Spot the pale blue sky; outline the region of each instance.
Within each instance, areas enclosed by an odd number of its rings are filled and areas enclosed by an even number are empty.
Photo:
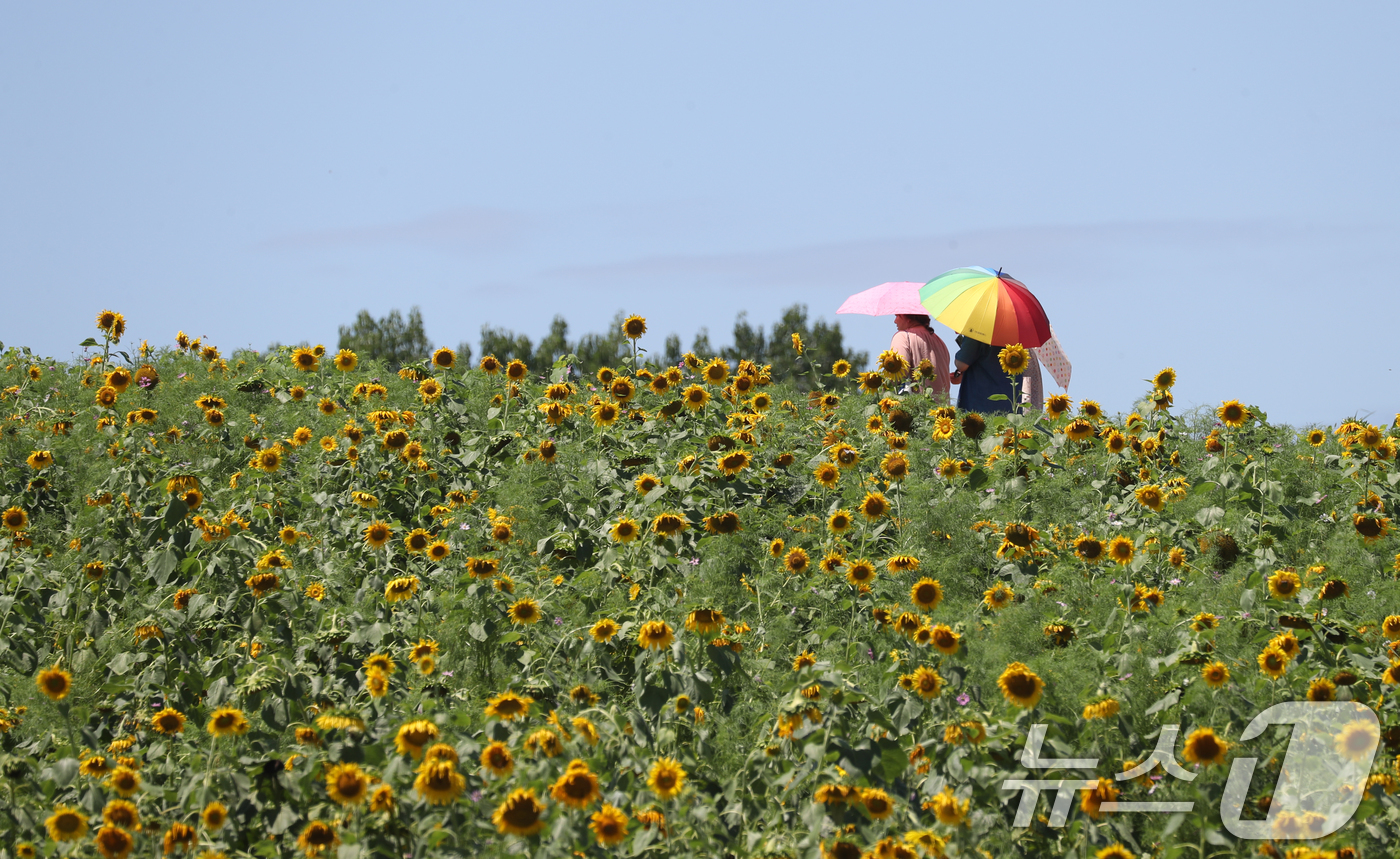
[[[1178,368],[1178,405],[1242,398],[1289,422],[1335,421],[1356,412],[1387,419],[1399,409],[1392,347],[1400,232],[1395,4],[751,4],[375,4],[304,2],[280,6],[7,4],[0,20],[0,341],[68,356],[104,306],[126,313],[133,337],[169,344],[178,328],[228,349],[302,340],[331,344],[357,310],[423,307],[435,343],[475,342],[484,322],[540,337],[557,311],[577,334],[601,329],[619,309],[648,316],[658,350],[666,333],[708,327],[716,346],[727,341],[737,310],[766,325],[796,301],[829,320],[844,296],[886,280],[925,280],[958,265],[1002,266],[1037,292],[1076,368],[1070,393],[1125,410],[1160,366]],[[850,342],[875,354],[889,343],[891,319],[839,316]]]

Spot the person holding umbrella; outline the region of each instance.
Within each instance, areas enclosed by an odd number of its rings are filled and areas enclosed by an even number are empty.
[[[1000,348],[983,343],[965,335],[958,335],[956,339],[959,348],[954,358],[956,369],[950,380],[959,385],[957,406],[960,410],[986,413],[1011,411],[1013,391],[1012,378],[1002,370],[999,360]],[[1004,395],[1005,400],[992,400],[993,395]]]
[[[943,402],[948,402],[950,389],[949,364],[949,352],[941,338],[931,329],[929,315],[900,313],[895,315],[895,323],[898,330],[892,339],[890,349],[903,357],[911,369],[911,374],[916,374],[923,361],[929,361],[933,369],[933,376],[919,387],[930,396]]]
[[[891,341],[890,350],[900,354],[907,363],[912,374],[916,374],[922,362],[928,359],[935,373],[923,388],[930,396],[947,401],[950,389],[948,370],[949,364],[949,352],[944,342],[930,327],[930,318],[921,302],[919,291],[925,284],[918,282],[887,282],[848,297],[836,312],[869,315],[894,315],[897,331]]]
[[[1002,347],[1015,344],[1031,349],[1045,344],[1052,336],[1046,315],[1038,300],[1021,282],[998,270],[972,266],[949,271],[920,287],[920,299],[929,314],[958,331],[958,350],[954,358],[956,369],[951,381],[960,385],[957,406],[965,411],[1011,412],[1016,393],[1012,377],[1002,369],[999,357]]]

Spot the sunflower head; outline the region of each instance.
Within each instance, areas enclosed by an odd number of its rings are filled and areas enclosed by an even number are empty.
[[[646,649],[663,650],[671,646],[674,639],[674,634],[670,625],[663,621],[654,621],[643,622],[638,632],[637,641],[638,645]]]
[[[965,437],[974,440],[980,439],[985,432],[987,427],[986,421],[979,413],[973,412],[968,412],[962,418],[960,424],[961,430]]]
[[[644,335],[647,330],[647,326],[645,318],[638,316],[630,316],[623,323],[622,328],[622,332],[626,338],[634,340],[638,339]]]
[[[1232,428],[1239,428],[1253,416],[1238,400],[1229,400],[1224,402],[1216,411],[1218,419],[1226,426]]]
[[[1212,728],[1199,728],[1191,733],[1187,738],[1183,750],[1183,757],[1187,762],[1205,765],[1222,764],[1229,748],[1229,744],[1215,734]]]
[[[998,354],[999,363],[1004,372],[1011,376],[1018,376],[1025,372],[1030,360],[1028,350],[1018,343],[1006,346]]]
[[[1012,662],[998,679],[998,684],[1007,700],[1014,705],[1027,709],[1033,708],[1039,702],[1044,688],[1044,681],[1024,664],[1019,662]]]

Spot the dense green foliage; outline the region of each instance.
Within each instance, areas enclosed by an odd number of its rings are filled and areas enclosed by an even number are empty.
[[[130,757],[142,827],[119,828],[145,856],[163,849],[255,856],[606,855],[785,856],[860,855],[1084,856],[1122,844],[1127,856],[1235,856],[1256,850],[1222,829],[1218,809],[1228,764],[1204,763],[1195,781],[1157,780],[1150,798],[1195,801],[1190,815],[1106,814],[1078,796],[1066,827],[1034,824],[1013,829],[1016,803],[1001,781],[1028,775],[1017,761],[1030,724],[1047,724],[1054,755],[1100,758],[1103,779],[1150,752],[1163,725],[1211,729],[1230,745],[1263,707],[1323,690],[1374,707],[1384,730],[1367,797],[1350,825],[1317,846],[1382,857],[1400,834],[1393,765],[1400,743],[1389,643],[1400,636],[1389,512],[1400,480],[1385,430],[1358,424],[1324,432],[1317,448],[1251,405],[1234,428],[1151,405],[1126,418],[1047,413],[988,416],[986,430],[919,395],[867,392],[830,372],[840,335],[795,316],[744,343],[768,363],[692,361],[665,390],[632,368],[625,338],[608,364],[635,382],[635,397],[601,382],[560,325],[556,367],[530,363],[516,387],[501,372],[409,362],[397,376],[370,359],[342,373],[328,354],[301,370],[289,349],[263,356],[170,350],[134,356],[135,380],[108,405],[97,402],[110,365],[53,363],[12,347],[0,363],[0,511],[22,511],[0,542],[0,828],[5,859],[34,843],[40,853],[95,855],[102,813],[118,795],[111,769]],[[1265,760],[1249,799],[1266,795],[1287,737],[1269,735],[1229,751]],[[591,825],[606,802],[627,822],[621,845],[602,845]],[[1287,633],[1297,638],[1277,680],[1262,674],[1258,657]],[[72,845],[47,840],[63,806],[87,819]],[[444,748],[426,753],[400,729],[422,719]],[[480,760],[493,742],[509,749],[513,770],[496,776]],[[71,691],[55,701],[35,682],[49,672],[70,678]],[[1093,536],[1125,557],[1086,562],[1083,537]],[[585,809],[564,801],[570,772],[584,781]],[[505,692],[532,699],[524,718],[506,718]],[[218,729],[231,707],[248,722],[243,732]],[[213,802],[228,809],[221,829],[200,818]],[[1218,689],[1202,675],[1216,661],[1230,672]],[[1148,787],[1125,781],[1122,799],[1146,800]],[[596,794],[569,764],[576,759],[598,780]],[[182,716],[180,730],[160,729],[169,710]],[[831,517],[845,510],[851,526],[835,534]],[[589,373],[563,388],[569,363]]]

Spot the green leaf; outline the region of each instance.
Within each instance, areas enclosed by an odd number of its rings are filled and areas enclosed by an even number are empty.
[[[163,519],[165,525],[168,529],[173,526],[184,518],[189,513],[189,507],[181,497],[177,496],[173,496],[164,514]]]
[[[174,551],[167,548],[156,553],[149,563],[149,569],[152,574],[157,586],[164,586],[177,566],[177,559]],[[184,502],[175,498],[183,508]]]
[[[299,817],[292,804],[289,803],[282,806],[270,829],[271,834],[276,835],[285,832],[293,826],[297,821]]]
[[[1224,518],[1225,509],[1215,506],[1209,506],[1198,511],[1195,517],[1203,526],[1209,528],[1216,527]]]
[[[879,762],[879,767],[886,781],[891,783],[898,779],[908,766],[908,754],[894,741],[887,739],[882,739],[878,744],[880,749]]]
[[[1174,706],[1179,702],[1181,695],[1181,690],[1174,690],[1154,703],[1145,711],[1145,715],[1151,715]]]
[[[84,348],[95,347],[99,343],[93,338],[89,337],[84,340],[79,344],[79,348]]]

